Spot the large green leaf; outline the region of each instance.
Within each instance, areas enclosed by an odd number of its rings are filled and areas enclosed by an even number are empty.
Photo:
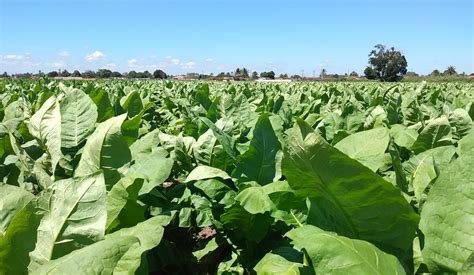
[[[425,242],[422,253],[426,264],[432,272],[453,272],[460,271],[463,265],[471,254],[474,252],[474,201],[472,197],[474,193],[474,171],[471,164],[474,163],[474,153],[471,151],[462,155],[451,163],[447,168],[440,171],[440,175],[433,185],[429,193],[421,214],[420,227],[425,236],[424,241]]]
[[[142,179],[131,176],[127,176],[118,181],[107,194],[107,221],[106,225],[107,231],[115,230],[118,228],[132,226],[139,222],[143,221],[145,218],[145,206],[139,204],[138,199],[139,192],[142,187],[144,180]]]
[[[454,146],[444,146],[440,147],[437,147],[423,152],[411,158],[404,163],[404,169],[410,177],[410,180],[415,196],[418,200],[422,198],[425,190],[433,180],[435,180],[439,173],[439,170],[447,166],[454,155],[456,150]]]
[[[99,172],[85,177],[79,177],[58,181],[49,188],[43,191],[41,195],[24,207],[13,219],[4,236],[0,241],[0,269],[14,272],[25,273],[27,268],[32,271],[49,261],[63,256],[78,248],[89,245],[104,238],[106,215],[105,187],[103,175]]]
[[[74,89],[64,97],[60,104],[61,122],[61,147],[68,148],[76,147],[80,144],[90,135],[94,128],[98,115],[96,106],[90,97],[81,90],[77,89]]]
[[[98,117],[98,122],[102,122],[114,116],[114,111],[111,104],[107,93],[104,89],[100,88],[101,89],[95,89],[89,93],[89,95],[97,107]]]
[[[474,152],[474,131],[470,131],[470,133],[462,138],[459,142],[459,153],[461,154],[465,154],[469,152]]]
[[[300,197],[310,197],[310,205],[308,222],[329,231],[334,231],[341,235],[366,240],[371,242],[384,250],[396,253],[402,253],[410,248],[414,237],[417,226],[418,218],[411,207],[402,196],[399,190],[369,169],[330,146],[308,124],[298,119],[288,139],[288,143],[282,165],[283,174],[287,179],[290,185]]]
[[[75,176],[82,176],[90,174],[103,169],[107,189],[110,189],[113,184],[118,181],[120,176],[117,170],[119,168],[130,162],[131,158],[131,154],[127,144],[124,140],[121,133],[121,125],[127,116],[124,114],[119,116],[111,118],[104,122],[100,123],[92,134],[88,139],[83,149],[82,155],[78,165],[74,173]]]
[[[51,158],[51,162],[52,172],[54,173],[56,167],[62,154],[61,151],[61,118],[59,100],[61,99],[52,95],[30,119],[28,126],[30,133],[42,143],[45,145]]]
[[[412,147],[412,149],[415,153],[419,153],[429,149],[434,148],[440,146],[448,145],[452,144],[451,131],[451,127],[447,118],[445,117],[441,117],[433,120],[423,129],[417,138]]]
[[[249,181],[255,181],[262,185],[267,184],[275,180],[275,176],[277,175],[277,165],[276,156],[281,147],[277,137],[274,132],[267,113],[261,115],[256,124],[253,132],[253,136],[248,149],[245,153],[238,157],[237,166],[235,173],[236,177]]]
[[[405,274],[405,271],[398,261],[396,257],[383,252],[369,242],[351,239],[328,232],[324,231],[317,227],[309,225],[307,225],[292,230],[285,235],[290,238],[294,246],[300,249],[305,249],[311,261],[316,274],[378,274],[382,275],[389,274]]]
[[[338,142],[334,147],[343,153],[358,161],[375,172],[384,165],[384,155],[389,143],[389,133],[388,128],[383,127],[373,129],[356,133],[345,138]]]
[[[267,214],[252,214],[248,212],[242,207],[239,205],[234,204],[226,209],[224,213],[220,216],[220,220],[224,225],[227,228],[231,230],[240,238],[242,238],[247,241],[259,242],[267,233],[269,226],[273,223],[273,219]]]
[[[226,172],[221,170],[217,168],[201,165],[202,166],[198,166],[191,171],[187,177],[185,181],[185,182],[189,182],[194,181],[206,179],[215,178],[230,179],[230,177]]]
[[[297,251],[289,247],[282,247],[274,250],[273,249],[271,253],[267,253],[258,263],[254,268],[257,274],[284,274],[288,275],[293,274],[314,274],[312,267],[307,266],[303,264],[303,253]]]
[[[171,170],[173,166],[173,160],[166,157],[167,153],[164,149],[160,148],[150,153],[146,154],[142,154],[136,159],[134,164],[129,168],[128,174],[132,174],[136,177],[145,179],[143,186],[140,191],[140,195],[141,194],[149,193],[155,187],[160,185],[170,176]]]
[[[399,146],[401,146],[410,149],[413,144],[416,140],[418,136],[418,132],[416,130],[408,128],[406,126],[399,124],[394,124],[396,125],[391,125],[390,133],[393,137],[395,143]]]
[[[26,204],[34,198],[34,195],[20,187],[3,184],[0,184],[0,238],[5,232],[11,220],[17,212],[21,210]]]
[[[214,134],[214,135],[222,146],[225,151],[231,158],[235,159],[236,155],[235,144],[235,140],[221,129],[216,126],[213,122],[206,118],[202,117],[201,118],[202,122],[210,129],[211,129]]]
[[[473,123],[471,118],[466,110],[458,108],[453,111],[448,117],[450,125],[453,127],[453,136],[458,140],[462,138],[468,134],[471,131]]]
[[[123,109],[127,111],[129,117],[133,117],[135,116],[141,112],[143,108],[143,104],[140,95],[137,91],[132,91],[125,96],[120,99],[120,105],[121,105]]]
[[[114,274],[127,273],[132,273],[137,270],[141,263],[142,254],[146,251],[151,249],[159,244],[164,234],[164,226],[168,225],[172,217],[170,216],[156,216],[138,224],[136,226],[122,229],[106,236],[105,240],[119,240],[123,238],[134,237],[138,238],[139,242],[132,245],[120,259],[114,267]]]
[[[217,139],[214,135],[211,129],[209,129],[197,139],[193,146],[193,154],[196,161],[199,165],[203,165],[212,166],[213,162],[214,164]]]
[[[132,155],[132,159],[136,159],[142,154],[147,154],[152,152],[158,145],[160,140],[159,137],[160,132],[159,129],[156,129],[151,132],[148,133],[137,140],[130,146],[131,153]]]
[[[139,245],[139,238],[131,236],[127,236],[125,237],[107,239],[75,251],[65,256],[47,263],[31,274],[113,274],[118,263],[134,245]]]

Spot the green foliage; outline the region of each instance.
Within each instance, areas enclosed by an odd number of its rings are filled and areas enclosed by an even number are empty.
[[[375,46],[375,49],[370,52],[369,57],[369,63],[370,67],[367,67],[364,71],[364,73],[368,79],[378,79],[382,81],[387,81],[391,82],[401,80],[407,72],[407,62],[405,56],[401,52],[396,50],[392,47],[393,48],[388,49],[383,45],[379,44]]]
[[[435,83],[409,83],[341,82],[325,83],[297,82],[272,84],[255,82],[147,81],[58,81],[45,78],[37,81],[1,80],[0,90],[0,273],[15,274],[133,274],[227,274],[410,274],[428,272],[472,273],[473,251],[472,197],[474,150],[474,85],[465,82]],[[153,77],[149,72],[129,72],[130,78]],[[236,77],[248,78],[248,73],[245,68],[236,70]],[[104,70],[84,77],[115,73]],[[379,48],[385,54],[398,56],[393,51]],[[153,78],[163,79],[165,75],[158,71]]]

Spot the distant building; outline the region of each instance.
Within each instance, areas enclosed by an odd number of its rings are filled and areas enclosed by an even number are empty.
[[[59,77],[54,77],[54,79],[61,80],[82,80],[85,78],[79,77],[67,77],[57,76]]]
[[[175,76],[171,79],[176,80],[185,80],[186,78],[186,76],[184,75],[179,75]]]
[[[264,78],[260,78],[255,81],[260,82],[277,82],[281,83],[288,82],[292,82],[292,79],[274,79]]]

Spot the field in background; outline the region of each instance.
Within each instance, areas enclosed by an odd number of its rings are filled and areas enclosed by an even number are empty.
[[[217,272],[264,273],[304,272],[322,274],[334,272],[361,274],[397,274],[421,272],[472,272],[473,232],[472,210],[474,147],[474,84],[465,82],[434,83],[314,82],[267,83],[261,82],[137,81],[92,81],[0,80],[0,254],[0,270],[15,274],[30,272],[82,273],[86,272],[169,273]]]

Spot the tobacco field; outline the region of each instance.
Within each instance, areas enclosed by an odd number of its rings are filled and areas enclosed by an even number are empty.
[[[361,274],[474,273],[474,83],[449,83],[301,82],[283,83],[171,81],[58,81],[44,79],[31,81],[0,81],[0,274]]]

